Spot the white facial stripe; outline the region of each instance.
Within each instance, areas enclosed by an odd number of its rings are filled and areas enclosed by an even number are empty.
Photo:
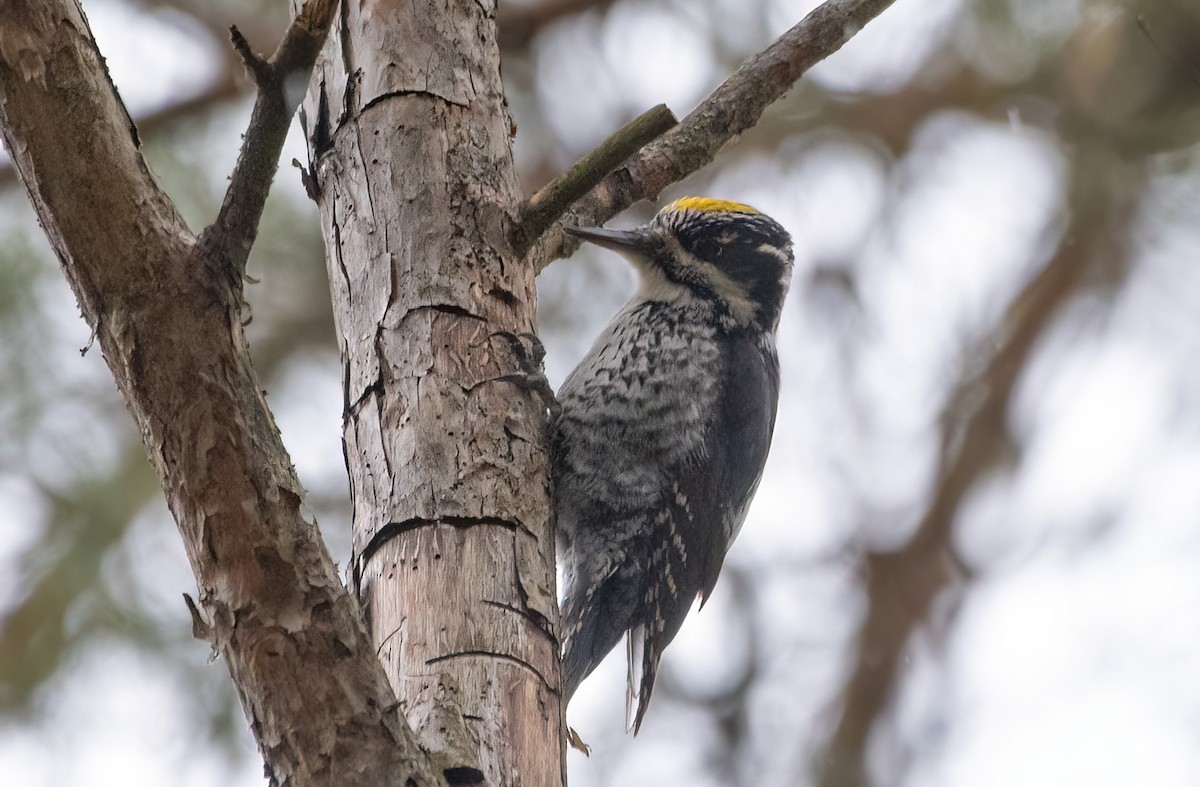
[[[728,306],[730,315],[738,325],[744,327],[749,325],[754,317],[755,305],[743,288],[712,264],[703,262],[681,246],[677,238],[672,233],[664,233],[665,241],[674,256],[688,267],[700,273],[718,296]]]
[[[757,251],[762,253],[769,254],[775,257],[786,265],[790,264],[788,256],[785,252],[768,243],[764,243],[757,246]]]
[[[789,290],[792,271],[792,261],[787,253],[772,245],[767,243],[763,243],[758,246],[757,251],[774,256],[782,263],[780,280],[783,294]]]
[[[739,325],[744,327],[749,325],[754,317],[755,306],[743,288],[714,266],[710,265],[706,270],[706,274],[713,288],[722,299],[728,304],[731,315]]]

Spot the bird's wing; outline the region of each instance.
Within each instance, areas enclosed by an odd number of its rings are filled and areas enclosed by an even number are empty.
[[[678,631],[697,595],[704,603],[714,588],[729,545],[739,531],[762,473],[774,425],[779,393],[779,368],[774,348],[768,341],[760,344],[748,336],[729,339],[740,344],[729,348],[726,378],[720,382],[725,393],[711,423],[707,425],[703,453],[690,462],[668,469],[671,482],[657,516],[669,527],[670,539],[653,546],[645,584],[647,620],[630,631],[628,653],[627,725],[636,732],[645,713],[661,654]]]
[[[679,488],[688,504],[680,519],[685,541],[700,546],[699,585],[689,582],[688,587],[697,587],[702,603],[706,601],[716,583],[726,552],[741,528],[762,475],[769,449],[776,417],[779,392],[779,367],[773,344],[765,342],[761,345],[748,337],[736,339],[744,345],[733,348],[724,397],[719,407],[716,422],[711,425],[706,436],[706,458],[695,467],[680,473]]]

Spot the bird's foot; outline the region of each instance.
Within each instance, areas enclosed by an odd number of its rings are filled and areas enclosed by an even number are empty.
[[[514,333],[509,331],[496,331],[491,336],[504,338],[509,342],[521,370],[519,374],[506,375],[497,379],[515,384],[538,395],[550,413],[552,420],[558,418],[561,408],[545,374],[543,365],[546,352],[544,347],[537,335],[531,332]],[[529,346],[524,345],[527,340]]]
[[[586,756],[590,757],[591,748],[581,738],[574,728],[567,727],[567,743],[573,748],[581,752]]]

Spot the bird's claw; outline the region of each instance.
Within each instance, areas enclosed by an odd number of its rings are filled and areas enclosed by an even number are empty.
[[[581,752],[586,756],[590,757],[591,747],[583,741],[574,728],[567,727],[567,743],[573,748]]]
[[[491,336],[504,338],[509,342],[521,370],[519,374],[506,375],[497,379],[515,384],[540,396],[553,419],[557,418],[562,409],[544,373],[543,364],[546,353],[544,346],[536,334],[529,332],[514,333],[509,331],[496,331]],[[529,347],[525,346],[525,341],[529,342]]]

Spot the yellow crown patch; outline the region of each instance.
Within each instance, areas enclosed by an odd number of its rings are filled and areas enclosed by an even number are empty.
[[[711,213],[740,213],[759,214],[760,212],[752,207],[739,202],[701,197],[686,197],[677,200],[666,207],[670,210],[682,211],[688,210]]]

